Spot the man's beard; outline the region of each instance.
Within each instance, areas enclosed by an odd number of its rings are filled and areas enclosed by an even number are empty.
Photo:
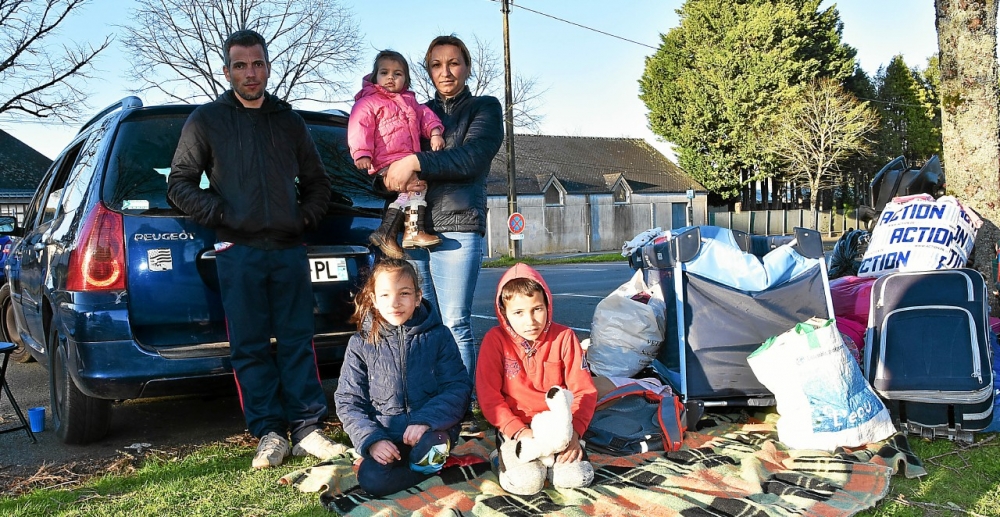
[[[230,83],[234,91],[239,97],[247,101],[254,101],[261,98],[266,90],[262,87],[255,93],[249,93],[240,86]]]

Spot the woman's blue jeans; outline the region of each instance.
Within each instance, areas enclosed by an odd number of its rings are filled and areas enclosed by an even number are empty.
[[[471,325],[471,313],[475,290],[482,262],[484,241],[482,236],[473,232],[444,232],[436,234],[443,240],[440,244],[428,250],[423,249],[407,250],[412,263],[420,276],[423,297],[438,307],[444,325],[450,329],[458,346],[463,362],[474,384],[477,349]]]

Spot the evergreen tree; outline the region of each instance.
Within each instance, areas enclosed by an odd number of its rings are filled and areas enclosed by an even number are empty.
[[[886,163],[882,156],[872,152],[851,155],[842,164],[842,180],[838,189],[839,199],[838,207],[853,209],[865,204],[871,204],[868,198],[870,185],[874,176]],[[877,98],[877,89],[874,81],[860,66],[856,66],[854,73],[843,84],[844,89],[858,99],[872,101]],[[875,133],[868,135],[872,142],[871,149],[875,149],[877,142],[877,128]],[[869,107],[879,114],[878,103],[870,102]]]
[[[921,162],[940,152],[940,127],[935,122],[937,109],[931,104],[936,97],[926,83],[920,71],[908,68],[901,55],[895,55],[887,67],[880,68],[876,77],[877,91],[876,98],[878,102],[882,122],[882,126],[876,138],[878,142],[876,154],[884,163],[901,155],[911,162]]]
[[[724,197],[734,197],[746,184],[776,174],[777,160],[766,149],[774,119],[783,105],[798,96],[804,85],[817,78],[826,77],[842,80],[853,72],[855,50],[841,42],[842,23],[835,7],[819,11],[820,0],[688,0],[678,11],[681,23],[663,36],[660,48],[646,60],[646,69],[640,82],[641,98],[650,111],[648,117],[652,131],[675,144],[681,166],[711,191]]]

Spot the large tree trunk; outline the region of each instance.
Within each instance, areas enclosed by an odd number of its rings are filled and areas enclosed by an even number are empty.
[[[978,233],[972,260],[973,265],[990,279],[990,265],[999,235],[996,223],[1000,221],[1000,116],[998,108],[998,68],[996,46],[998,0],[935,0],[936,18],[940,55],[943,154],[947,183],[947,191],[972,208],[991,224],[985,224]]]

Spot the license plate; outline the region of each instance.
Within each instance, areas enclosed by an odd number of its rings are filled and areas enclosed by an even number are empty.
[[[309,258],[310,276],[312,283],[336,282],[349,280],[346,259],[342,258]]]

